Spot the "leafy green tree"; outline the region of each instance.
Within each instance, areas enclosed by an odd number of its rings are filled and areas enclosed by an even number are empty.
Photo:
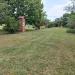
[[[6,7],[7,7],[6,3],[2,0],[0,0],[0,24],[1,24],[5,23],[6,11]]]
[[[32,0],[29,4],[30,7],[28,11],[27,10],[28,15],[27,19],[28,23],[33,24],[35,25],[37,29],[40,29],[40,26],[44,20],[45,13],[43,11],[43,3],[42,5],[41,0]]]
[[[73,14],[71,14],[68,19],[68,24],[67,24],[69,28],[74,29],[75,29],[75,13]]]
[[[61,20],[62,24],[63,27],[67,27],[68,19],[70,15],[69,13],[65,13],[61,18],[62,22]]]
[[[19,16],[25,16],[26,18],[26,22],[29,24],[33,24],[38,28],[36,29],[40,29],[40,26],[42,21],[44,17],[42,16],[44,16],[43,9],[43,3],[42,5],[41,0],[4,0],[7,2],[9,11],[10,12],[9,15],[15,17],[17,20]]]
[[[66,9],[69,13],[70,12],[68,19],[68,23],[67,26],[72,29],[75,29],[75,0],[71,0],[71,7],[69,4],[66,8]]]
[[[41,0],[0,0],[0,20],[1,24],[3,21],[5,23],[7,27],[5,27],[5,30],[10,31],[10,29],[13,31],[11,28],[16,26],[13,25],[13,21],[12,23],[11,20],[13,17],[16,23],[18,21],[18,17],[21,16],[25,16],[26,20],[26,23],[33,25],[35,25],[36,29],[40,29],[40,27],[43,23],[44,24],[45,17],[45,13],[43,11],[43,3],[42,5]],[[10,17],[12,18],[7,18]],[[8,24],[7,22],[8,20]],[[9,25],[10,23],[10,27]],[[14,27],[13,29],[15,29]]]
[[[73,13],[75,12],[75,0],[70,0],[71,2],[72,3],[65,7],[66,12],[67,11]]]
[[[68,19],[68,24],[67,25],[69,28],[70,29],[66,31],[69,33],[75,33],[75,0],[71,0],[71,5],[68,5],[66,8],[67,11],[70,12]]]
[[[54,22],[56,28],[57,27],[61,27],[62,25],[62,18],[56,18]]]

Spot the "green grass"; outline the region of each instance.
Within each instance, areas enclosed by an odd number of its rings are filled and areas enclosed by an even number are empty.
[[[60,28],[52,28],[50,29],[44,29],[36,31],[28,32],[17,34],[10,34],[0,35],[0,75],[75,75],[75,36],[74,34],[70,34],[66,33],[66,29]]]

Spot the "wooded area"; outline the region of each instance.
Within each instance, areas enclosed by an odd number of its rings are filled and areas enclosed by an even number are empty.
[[[12,30],[13,30],[13,32],[17,31],[18,27],[18,17],[21,16],[25,16],[26,20],[26,24],[29,24],[34,26],[38,29],[40,29],[40,26],[44,24],[44,20],[46,19],[46,15],[44,11],[43,10],[43,2],[42,4],[41,0],[0,0],[0,24],[6,24],[6,25],[4,29],[9,32]]]
[[[9,33],[14,33],[18,31],[19,26],[18,17],[20,16],[24,16],[26,20],[26,24],[32,25],[35,29],[40,29],[40,26],[44,26],[48,28],[55,27],[66,27],[70,28],[71,32],[73,30],[74,33],[75,31],[75,21],[74,23],[75,19],[75,0],[71,0],[71,6],[69,5],[64,8],[62,8],[68,12],[66,13],[62,16],[63,17],[57,18],[56,17],[55,21],[51,21],[48,19],[47,18],[46,12],[44,11],[44,7],[42,1],[40,0],[0,0],[0,24],[5,24],[5,25],[3,29],[6,31],[11,32]]]

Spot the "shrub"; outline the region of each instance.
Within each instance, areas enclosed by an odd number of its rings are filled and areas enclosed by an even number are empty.
[[[16,19],[12,17],[7,17],[6,21],[6,25],[4,26],[4,30],[10,33],[16,33],[18,30],[19,26],[18,21],[14,20]]]
[[[66,31],[69,33],[75,33],[75,13],[74,13],[70,14],[70,16],[68,18],[68,24],[67,25],[69,29]]]
[[[68,28],[67,33],[75,33],[75,29],[69,29]]]
[[[67,26],[72,29],[75,29],[75,14],[71,14],[69,18],[68,17],[68,22]]]
[[[54,23],[52,22],[51,21],[48,25],[48,28],[54,27]]]

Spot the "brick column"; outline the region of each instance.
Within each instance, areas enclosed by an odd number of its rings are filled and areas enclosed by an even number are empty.
[[[21,32],[25,32],[25,17],[23,16],[19,16],[19,31]]]

